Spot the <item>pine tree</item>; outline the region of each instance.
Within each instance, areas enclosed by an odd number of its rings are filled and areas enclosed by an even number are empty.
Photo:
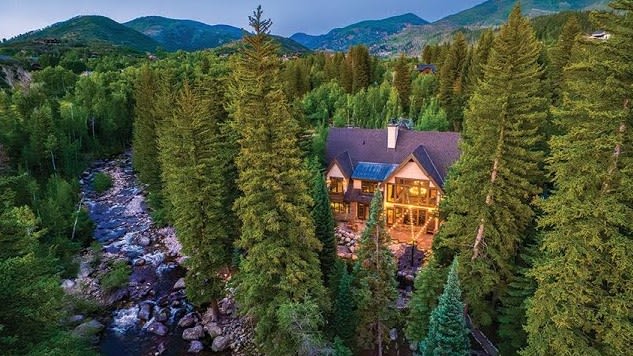
[[[323,277],[326,284],[331,274],[337,258],[337,245],[334,233],[335,222],[330,205],[328,189],[322,172],[319,168],[320,164],[317,158],[310,160],[309,167],[312,175],[311,194],[314,204],[312,208],[311,213],[315,228],[315,235],[323,245],[319,255],[320,264]]]
[[[564,68],[568,65],[571,59],[572,50],[577,36],[582,32],[576,16],[570,16],[563,28],[557,43],[555,47],[551,49],[551,64],[549,67],[552,85],[553,99],[553,105],[560,105],[562,85],[564,80],[563,73]]]
[[[396,62],[394,70],[394,77],[393,84],[397,91],[399,97],[403,112],[409,112],[410,108],[411,82],[411,72],[409,64],[406,58],[403,53]]]
[[[492,30],[488,29],[481,33],[481,35],[475,47],[472,51],[472,60],[468,69],[466,89],[467,95],[471,96],[479,82],[483,80],[484,68],[488,61],[494,40],[494,34]]]
[[[464,105],[463,98],[463,85],[465,64],[468,56],[468,45],[462,32],[458,32],[455,36],[444,61],[440,68],[439,81],[440,80],[438,97],[447,115],[452,127],[454,131],[460,131],[462,126]]]
[[[340,338],[344,343],[345,345],[350,346],[354,345],[354,340],[356,324],[355,309],[353,298],[352,289],[353,276],[347,272],[347,268],[344,268],[337,288],[337,292],[334,300],[333,309],[333,318],[331,327],[335,336]]]
[[[555,186],[554,194],[542,204],[545,216],[539,221],[544,233],[541,249],[543,254],[530,274],[537,280],[537,289],[528,306],[528,347],[524,350],[523,355],[577,354],[582,355],[619,355],[630,354],[633,340],[633,325],[632,321],[633,291],[630,280],[633,273],[633,255],[631,251],[633,224],[633,178],[631,127],[633,123],[633,67],[630,58],[633,48],[630,35],[633,31],[633,0],[616,0],[610,4],[617,11],[596,16],[596,27],[605,29],[611,36],[608,40],[596,42],[587,41],[576,46],[565,75],[568,79],[560,111],[556,112],[557,123],[563,134],[551,139],[552,154],[549,162]]]
[[[530,202],[540,191],[542,153],[538,148],[544,139],[540,129],[546,115],[544,111],[546,102],[540,89],[540,70],[537,62],[540,48],[528,20],[522,17],[518,6],[513,9],[507,24],[503,26],[495,41],[488,64],[485,68],[485,80],[478,86],[469,103],[461,146],[462,156],[454,167],[454,175],[447,185],[447,195],[442,208],[446,218],[433,249],[444,257],[443,248],[451,249],[458,254],[464,273],[463,282],[466,302],[476,321],[484,325],[490,324],[494,316],[494,306],[500,293],[504,289],[512,275],[513,262],[528,227],[534,216]]]
[[[428,334],[426,338],[420,345],[420,351],[423,356],[432,355],[470,355],[469,331],[465,321],[464,310],[464,305],[462,301],[460,284],[457,272],[458,264],[457,259],[455,259],[450,269],[443,292],[439,299],[437,307],[433,311],[430,318]]]
[[[359,346],[365,348],[370,347],[378,349],[378,355],[382,355],[383,347],[383,341],[388,340],[388,332],[395,324],[396,311],[395,306],[397,296],[395,276],[396,268],[394,257],[388,247],[389,237],[386,231],[383,210],[383,200],[381,191],[377,189],[371,203],[370,215],[362,234],[358,255],[358,261],[355,266],[355,283],[354,293],[357,312],[357,342]]]
[[[188,257],[185,264],[187,268],[186,283],[186,292],[189,299],[196,305],[210,303],[217,313],[217,299],[223,295],[224,284],[219,276],[222,268],[228,266],[231,246],[224,213],[226,190],[224,171],[226,163],[221,155],[223,138],[220,133],[218,113],[209,111],[213,106],[208,103],[221,98],[203,94],[200,89],[192,89],[186,82],[176,99],[172,117],[167,118],[161,128],[159,139],[159,156],[163,171],[163,178],[165,193],[172,206],[171,216],[184,252]]]
[[[238,277],[238,297],[242,313],[254,319],[256,340],[264,353],[285,355],[297,353],[301,347],[293,336],[295,330],[287,328],[293,324],[281,323],[281,309],[300,310],[304,303],[306,308],[315,302],[322,311],[329,304],[320,272],[318,254],[321,244],[314,235],[314,227],[308,208],[312,204],[307,184],[309,175],[305,168],[297,142],[298,124],[292,116],[279,79],[280,63],[275,47],[268,34],[272,21],[263,19],[260,6],[249,19],[255,34],[244,37],[245,47],[241,49],[233,69],[229,109],[234,120],[234,126],[238,132],[240,149],[236,162],[239,174],[238,185],[243,194],[236,200],[235,209],[242,223],[241,235],[238,246],[246,251]],[[318,325],[311,322],[303,325]]]
[[[352,92],[355,93],[362,89],[365,89],[369,86],[371,77],[371,60],[368,48],[362,45],[357,45],[350,48],[348,58],[352,71]]]
[[[438,298],[442,291],[443,283],[446,279],[446,274],[445,269],[440,268],[432,255],[429,261],[419,272],[414,283],[415,289],[409,303],[409,311],[405,333],[407,340],[416,346],[427,337],[430,318],[432,312],[438,304]]]

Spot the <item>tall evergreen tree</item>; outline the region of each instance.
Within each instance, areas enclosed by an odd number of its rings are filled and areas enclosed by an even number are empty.
[[[616,0],[609,5],[617,11],[596,16],[597,27],[605,29],[612,36],[606,41],[594,42],[586,41],[574,49],[572,64],[567,67],[565,75],[568,79],[561,109],[555,115],[562,134],[551,139],[552,154],[548,163],[554,176],[555,193],[542,204],[545,216],[539,221],[544,233],[541,249],[544,255],[537,262],[531,274],[537,279],[537,289],[529,304],[527,326],[528,346],[522,354],[529,355],[569,354],[596,355],[619,355],[630,354],[633,341],[633,289],[630,284],[633,273],[632,233],[633,229],[633,166],[631,129],[633,125],[633,63],[630,59],[633,52],[633,43],[630,36],[633,31],[633,0]]]
[[[261,6],[248,18],[255,34],[244,37],[245,45],[235,63],[230,90],[231,102],[229,108],[234,120],[234,126],[239,133],[240,150],[236,160],[239,175],[238,186],[243,194],[235,202],[235,209],[243,224],[241,237],[238,244],[246,252],[238,278],[238,296],[242,312],[254,319],[256,339],[264,353],[285,355],[297,353],[301,348],[293,334],[292,323],[281,322],[287,318],[279,313],[285,310],[314,310],[311,305],[315,303],[323,310],[329,303],[322,282],[318,256],[321,244],[314,234],[314,227],[308,208],[312,204],[307,184],[309,175],[302,162],[301,153],[297,144],[298,124],[292,116],[279,79],[280,63],[275,46],[268,35],[272,21],[262,18]],[[301,325],[312,326],[319,324],[310,322]],[[315,313],[305,317],[319,317]]]
[[[332,328],[335,336],[340,338],[346,346],[350,347],[354,345],[354,340],[356,324],[355,312],[355,308],[352,291],[353,276],[348,272],[346,266],[342,271],[333,305],[333,317]]]
[[[447,54],[440,68],[439,81],[439,90],[438,97],[447,115],[452,127],[454,131],[460,131],[462,126],[464,105],[463,89],[464,71],[468,53],[468,45],[465,37],[462,32],[458,32],[453,39]]]
[[[315,228],[315,235],[323,245],[319,255],[321,270],[326,285],[337,259],[337,245],[334,233],[335,222],[330,205],[328,189],[324,177],[323,173],[320,168],[320,163],[316,157],[309,162],[312,177],[311,186],[311,195],[314,202],[311,212]]]
[[[463,281],[466,301],[476,320],[485,325],[491,323],[497,298],[512,276],[512,266],[519,246],[534,215],[530,202],[540,191],[542,153],[538,148],[544,139],[540,129],[546,115],[544,111],[546,102],[540,89],[540,70],[537,62],[540,48],[529,21],[521,16],[517,5],[495,39],[489,62],[485,67],[485,79],[477,88],[469,102],[461,147],[462,155],[454,167],[456,173],[447,186],[447,196],[442,207],[446,218],[433,249],[449,248],[458,254],[463,272]]]
[[[469,331],[465,321],[464,310],[464,305],[462,301],[460,284],[457,272],[458,264],[457,259],[455,259],[450,269],[442,294],[439,299],[437,307],[433,311],[430,318],[428,334],[426,338],[420,345],[420,351],[423,356],[432,355],[470,355]]]
[[[185,264],[187,268],[186,282],[186,292],[189,299],[195,304],[199,305],[210,302],[217,313],[217,300],[223,293],[223,282],[219,276],[220,270],[228,265],[231,245],[226,228],[224,210],[225,204],[226,188],[224,172],[226,163],[221,154],[223,140],[219,129],[220,113],[211,111],[214,107],[210,102],[221,98],[203,94],[199,89],[192,89],[186,82],[175,102],[173,115],[165,120],[162,126],[159,139],[160,155],[166,196],[170,201],[173,208],[171,214],[176,231],[183,246],[183,251],[188,257]]]
[[[551,78],[553,96],[552,100],[554,105],[559,105],[561,98],[562,82],[564,81],[563,72],[564,68],[568,65],[571,59],[572,51],[574,44],[576,41],[576,36],[580,34],[582,30],[576,16],[570,16],[563,28],[557,43],[551,51],[551,65],[549,69]]]
[[[355,93],[360,90],[365,89],[369,86],[371,77],[371,60],[368,48],[362,45],[357,45],[350,48],[348,58],[352,71],[352,92]]]
[[[378,355],[382,356],[383,348],[383,342],[388,339],[389,330],[394,326],[396,313],[395,304],[397,297],[395,274],[396,270],[395,259],[388,247],[389,237],[385,228],[385,220],[383,212],[383,200],[381,191],[377,189],[371,203],[369,218],[362,233],[358,255],[358,261],[355,266],[355,284],[354,293],[356,305],[358,326],[357,331],[357,339],[359,347],[371,347],[378,350]]]
[[[474,91],[479,82],[485,78],[483,78],[484,72],[484,68],[488,61],[494,40],[494,32],[490,29],[486,29],[481,35],[475,47],[472,51],[472,60],[468,69],[466,90],[469,97]]]
[[[402,54],[396,62],[394,70],[394,75],[393,84],[397,91],[399,97],[403,112],[409,112],[410,106],[411,84],[411,71],[409,63],[406,57]]]
[[[427,337],[431,313],[437,305],[438,301],[438,296],[441,294],[443,285],[446,279],[446,269],[440,268],[435,258],[432,255],[430,261],[423,267],[416,277],[414,284],[415,290],[409,303],[409,312],[407,320],[405,333],[408,341],[416,346]]]

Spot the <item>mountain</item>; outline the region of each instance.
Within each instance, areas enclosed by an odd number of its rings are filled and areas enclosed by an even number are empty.
[[[291,55],[307,53],[311,52],[310,49],[295,41],[291,39],[280,36],[275,35],[271,35],[274,42],[276,42],[279,47],[279,53],[283,55]],[[227,55],[234,54],[243,44],[243,40],[237,40],[216,48],[213,51],[218,55]]]
[[[151,38],[130,28],[116,22],[109,18],[101,16],[78,16],[65,21],[56,23],[48,27],[42,29],[29,32],[15,37],[5,43],[9,45],[24,42],[32,42],[40,40],[50,40],[59,41],[63,43],[78,44],[97,43],[130,48],[141,52],[148,51],[153,51],[161,45]]]
[[[241,39],[244,30],[232,26],[224,25],[210,25],[195,21],[189,20],[179,20],[156,16],[148,16],[135,19],[123,24],[153,39],[162,45],[168,51],[182,50],[191,51],[218,47],[230,42]]]
[[[347,26],[348,27],[334,29],[324,35],[313,36],[303,33],[298,33],[291,36],[291,39],[311,49],[325,49],[339,51],[345,51],[351,46],[358,44],[364,44],[370,46],[380,42],[389,36],[397,33],[410,26],[428,24],[428,22],[411,13],[379,20],[372,20],[364,21]]]
[[[516,3],[516,0],[488,0],[474,7],[446,17],[434,23],[434,25],[456,27],[491,26],[502,24],[506,21],[510,12]],[[563,11],[578,10],[585,10],[597,8],[604,8],[611,0],[568,0],[564,1],[552,0],[522,0],[521,5],[523,14],[529,17],[533,17],[555,13]]]

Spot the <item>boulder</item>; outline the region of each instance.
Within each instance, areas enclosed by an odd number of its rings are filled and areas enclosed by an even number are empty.
[[[170,312],[169,308],[162,308],[156,313],[155,318],[157,321],[161,322],[165,322],[169,319],[170,313]]]
[[[150,320],[152,315],[153,308],[151,304],[146,302],[147,303],[142,303],[139,308],[139,311],[137,317],[142,320]]]
[[[185,340],[197,340],[203,337],[204,337],[204,330],[202,326],[198,325],[192,328],[185,329],[182,334],[182,338]]]
[[[157,351],[153,354],[156,356],[163,354],[166,350],[166,347],[164,343],[162,341],[157,347]]]
[[[226,350],[229,346],[230,342],[230,338],[227,336],[218,336],[213,340],[212,347],[212,351],[217,352],[221,352]]]
[[[192,312],[183,316],[183,318],[178,322],[178,326],[182,328],[187,328],[191,327],[195,324],[198,319],[197,313],[193,312]]]
[[[218,336],[222,335],[223,331],[221,327],[219,327],[217,323],[213,322],[208,322],[204,327],[210,338],[213,339],[217,337]]]
[[[86,338],[94,336],[98,334],[103,330],[105,326],[96,320],[94,319],[83,323],[77,326],[72,332],[73,336],[81,338]]]
[[[133,264],[135,265],[133,266],[142,266],[146,264],[146,260],[142,258],[137,258],[139,259],[134,260]]]
[[[150,245],[151,241],[149,237],[145,236],[139,236],[138,238],[137,236],[136,242],[138,245],[143,246],[145,247]]]
[[[76,282],[72,280],[68,279],[67,279],[63,281],[61,287],[65,290],[69,290],[73,288],[76,284]]]
[[[392,341],[396,341],[398,337],[398,332],[396,328],[394,328],[389,331],[389,336],[391,340]]]
[[[201,352],[204,348],[204,346],[201,341],[195,340],[193,341],[192,341],[189,348],[187,352],[190,353],[197,353]]]
[[[83,315],[77,314],[79,315],[74,315],[69,317],[68,319],[68,323],[72,325],[77,325],[81,323],[85,320],[85,316]]]
[[[175,290],[184,289],[185,287],[185,282],[184,278],[180,278],[174,285],[172,289]]]
[[[163,324],[159,322],[155,321],[154,321],[147,327],[147,331],[155,334],[161,336],[165,336],[168,332],[168,328]]]
[[[409,343],[409,347],[410,351],[415,352],[418,350],[418,342],[412,341],[410,342]]]

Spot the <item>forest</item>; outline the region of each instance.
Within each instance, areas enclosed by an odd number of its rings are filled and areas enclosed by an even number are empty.
[[[379,60],[360,44],[344,52],[280,56],[269,34],[272,23],[258,7],[249,18],[252,30],[234,55],[218,55],[211,51],[161,53],[158,59],[126,53],[110,53],[94,57],[73,49],[45,57],[27,85],[0,89],[0,301],[0,350],[8,355],[92,355],[98,353],[88,339],[77,338],[66,321],[72,314],[96,312],[94,303],[65,295],[60,281],[78,274],[76,256],[86,249],[99,249],[92,235],[94,227],[80,199],[78,178],[91,162],[131,150],[134,170],[142,183],[155,224],[174,226],[186,256],[186,296],[196,307],[216,310],[229,289],[234,291],[240,314],[252,321],[258,355],[326,355],[381,354],[388,351],[391,329],[401,330],[417,355],[469,355],[472,343],[464,312],[497,345],[500,355],[626,355],[633,344],[633,216],[633,40],[633,0],[613,0],[611,12],[566,13],[530,20],[522,16],[518,4],[502,27],[474,32],[456,32],[450,42],[429,45],[416,57],[404,55]],[[374,196],[356,261],[337,259],[333,220],[325,178],[325,143],[328,127],[384,128],[392,118],[407,118],[416,131],[460,131],[461,158],[451,169],[439,213],[442,224],[417,276],[408,306],[399,310],[395,262],[389,250],[380,189]],[[609,40],[590,40],[586,33],[598,28],[610,34]],[[438,72],[424,75],[415,70],[419,63],[435,64]]]

